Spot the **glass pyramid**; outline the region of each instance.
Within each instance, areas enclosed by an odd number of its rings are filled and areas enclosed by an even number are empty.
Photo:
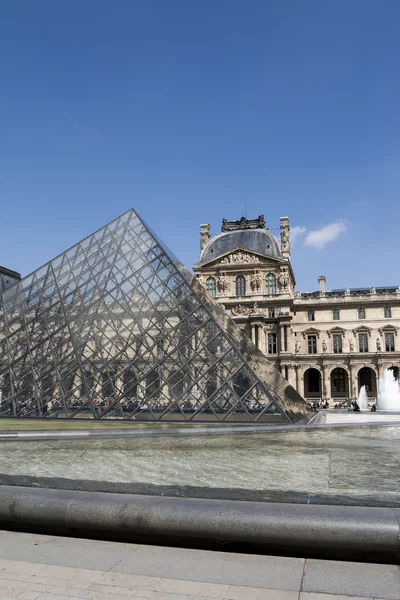
[[[307,415],[307,405],[297,393],[271,365],[187,271],[169,252],[134,211],[129,211],[77,244],[13,286],[1,296],[0,313],[0,417],[114,418],[119,419],[206,421],[254,421],[293,422]]]

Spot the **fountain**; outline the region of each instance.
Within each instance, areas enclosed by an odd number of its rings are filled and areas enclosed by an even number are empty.
[[[358,399],[357,401],[361,411],[368,411],[369,409],[368,402],[368,398],[366,386],[365,385],[361,387]]]
[[[392,370],[385,370],[383,376],[379,379],[378,396],[377,406],[378,410],[395,411],[400,411],[400,390],[398,381],[395,378]]]

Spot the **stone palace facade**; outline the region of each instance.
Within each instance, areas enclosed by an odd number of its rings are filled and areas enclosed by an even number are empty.
[[[349,400],[357,397],[361,386],[365,385],[371,400],[376,397],[379,378],[386,369],[393,369],[395,376],[399,377],[400,357],[400,287],[327,290],[325,276],[318,277],[319,290],[309,293],[301,293],[294,288],[296,284],[291,262],[289,217],[280,218],[280,243],[266,226],[263,215],[251,221],[243,217],[238,221],[222,221],[221,233],[211,238],[209,225],[200,225],[200,260],[194,267],[194,273],[210,295],[226,309],[234,320],[246,331],[253,341],[305,399]]]

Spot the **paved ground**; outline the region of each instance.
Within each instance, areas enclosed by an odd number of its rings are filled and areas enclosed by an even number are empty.
[[[379,413],[363,412],[357,413],[349,412],[321,411],[321,414],[325,416],[325,423],[329,424],[344,423],[367,423],[389,422],[390,420],[394,424],[400,424],[400,413],[392,414],[394,413]]]
[[[397,566],[367,564],[214,552],[66,538],[0,531],[0,600],[69,600],[73,598],[91,600],[129,600],[133,599],[178,600],[358,600],[373,599],[400,600],[400,570]]]

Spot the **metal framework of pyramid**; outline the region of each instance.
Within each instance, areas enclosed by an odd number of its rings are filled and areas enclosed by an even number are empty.
[[[281,421],[294,422],[307,415],[306,403],[229,318],[155,236],[133,209],[129,211],[77,244],[13,286],[2,295],[0,313],[0,417],[115,418],[153,420]]]

